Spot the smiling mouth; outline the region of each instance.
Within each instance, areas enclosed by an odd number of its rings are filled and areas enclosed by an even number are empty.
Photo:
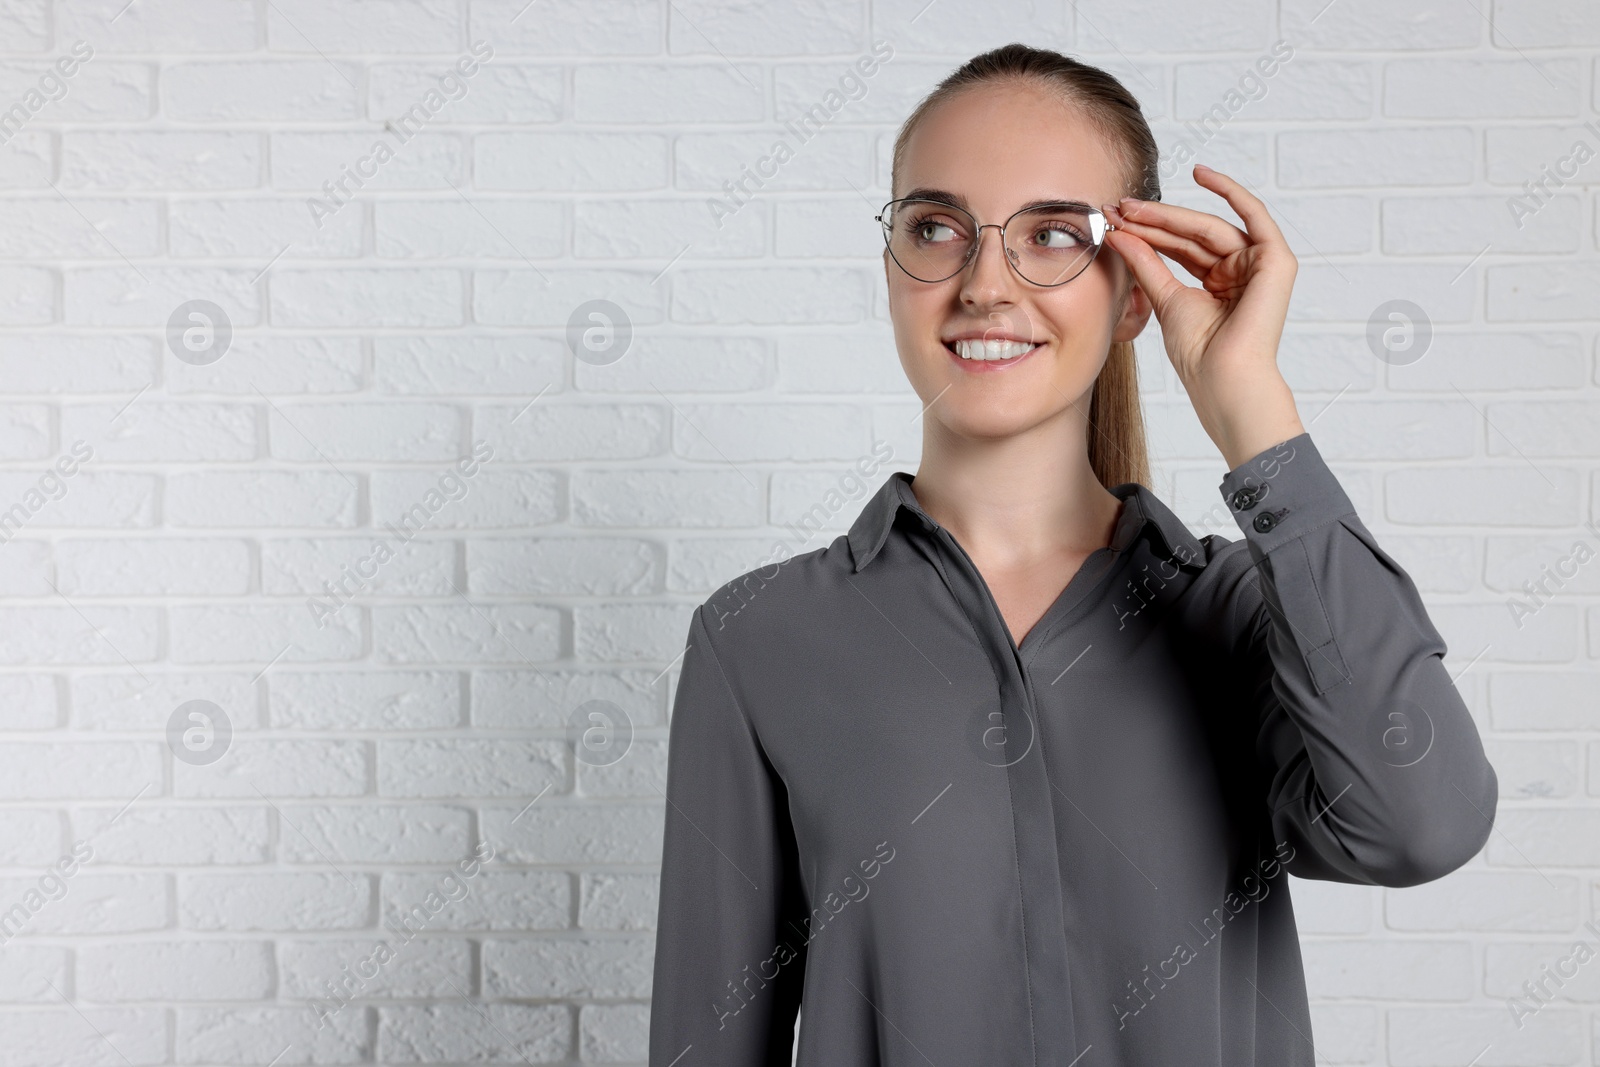
[[[965,362],[987,364],[1007,364],[1015,362],[1041,346],[1037,343],[1013,340],[963,339],[946,343],[946,348]]]

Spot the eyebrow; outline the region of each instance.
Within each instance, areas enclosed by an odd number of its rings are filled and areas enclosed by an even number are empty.
[[[961,194],[933,188],[921,187],[911,191],[899,199],[921,199],[945,203],[972,213],[969,201]],[[1067,205],[1083,209],[1098,210],[1088,203],[1068,198],[1058,199],[1036,199],[1023,204],[1017,211],[1050,205]]]

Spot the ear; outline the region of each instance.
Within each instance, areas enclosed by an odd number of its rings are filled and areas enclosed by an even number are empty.
[[[1142,333],[1153,312],[1153,306],[1137,281],[1130,281],[1128,293],[1124,300],[1122,313],[1113,330],[1112,341],[1132,341]]]

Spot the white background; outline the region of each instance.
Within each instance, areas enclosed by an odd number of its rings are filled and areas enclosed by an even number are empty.
[[[937,79],[978,50],[1019,38],[1110,69],[1140,98],[1166,153],[1183,140],[1266,199],[1302,263],[1280,360],[1310,431],[1369,525],[1422,588],[1501,779],[1498,826],[1483,855],[1439,883],[1401,891],[1293,882],[1324,1063],[1481,1064],[1600,1064],[1600,962],[1587,963],[1523,1030],[1505,1002],[1567,954],[1600,902],[1600,617],[1596,482],[1597,164],[1580,167],[1519,227],[1507,202],[1584,144],[1600,152],[1600,8],[1579,0],[1085,0],[1081,2],[620,0],[2,0],[0,110],[26,100],[48,64],[83,40],[94,55],[0,147],[0,506],[26,519],[0,553],[0,917],[79,839],[94,855],[0,947],[0,1062],[33,1065],[645,1061],[668,707],[691,608],[782,542],[808,552],[842,531],[891,468],[915,469],[920,427],[888,335],[876,223],[895,126]],[[1173,378],[1153,326],[1139,347],[1159,492],[1198,532],[1240,537],[1216,490],[1225,468]],[[309,1005],[480,841],[496,856],[322,1030]],[[306,600],[360,559],[478,440],[495,452],[353,601],[320,627]],[[881,39],[894,56],[721,227],[708,204]],[[360,159],[476,40],[494,56],[319,227],[306,201]],[[569,315],[592,298],[621,305],[636,331],[623,358],[605,367],[575,360],[564,342]],[[1374,358],[1366,329],[1380,305],[1403,298],[1423,308],[1435,334],[1423,358],[1402,367]],[[624,708],[636,733],[625,758],[602,768],[576,761],[567,722],[597,698]],[[167,346],[168,317],[196,298],[222,306],[234,332],[222,359],[196,367]],[[175,758],[166,724],[191,699],[221,707],[235,732],[221,759],[199,767]],[[808,543],[784,526],[825,499],[879,438],[895,452]],[[94,451],[54,499],[28,493],[78,440]],[[1165,199],[1232,216],[1169,165]],[[1228,100],[1280,37],[1294,54],[1251,92]],[[1560,566],[1567,572],[1520,625],[1511,605]],[[1216,104],[1227,119],[1208,140],[1191,124]]]

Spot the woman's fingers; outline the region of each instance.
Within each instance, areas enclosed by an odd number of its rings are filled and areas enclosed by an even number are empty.
[[[1102,209],[1119,231],[1137,236],[1183,266],[1187,272],[1196,278],[1203,281],[1214,266],[1222,257],[1203,247],[1194,241],[1155,226],[1134,222],[1112,205],[1106,205]]]
[[[1276,223],[1260,200],[1231,177],[1201,165],[1195,165],[1195,179],[1224,197],[1249,229],[1251,267],[1243,303],[1260,311],[1263,300],[1273,309],[1268,314],[1285,315],[1298,265],[1298,261]]]
[[[1198,183],[1222,196],[1246,225],[1249,241],[1258,244],[1287,244],[1279,228],[1261,201],[1231,177],[1197,163],[1193,175]],[[1229,225],[1228,229],[1238,234],[1238,229]]]
[[[1205,212],[1157,201],[1127,200],[1114,206],[1126,222],[1143,226],[1159,236],[1163,243],[1163,252],[1167,243],[1176,247],[1178,242],[1185,242],[1204,250],[1217,258],[1222,258],[1252,243],[1249,235],[1217,216]]]
[[[1202,165],[1195,165],[1196,182],[1224,197],[1250,229],[1246,232],[1213,214],[1156,201],[1125,200],[1119,205],[1105,205],[1102,209],[1121,232],[1136,237],[1177,263],[1209,289],[1226,281],[1215,272],[1218,264],[1247,250],[1252,262],[1293,263],[1293,256],[1282,234],[1262,202],[1232,178]]]

